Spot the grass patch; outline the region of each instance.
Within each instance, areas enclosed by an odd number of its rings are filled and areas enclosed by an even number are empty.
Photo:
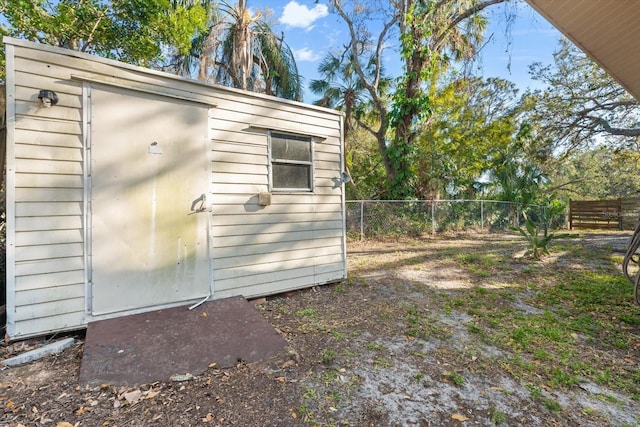
[[[464,295],[446,299],[442,309],[446,315],[454,309],[465,312],[475,318],[466,327],[468,332],[482,337],[483,341],[510,352],[502,366],[515,377],[557,389],[574,388],[580,378],[587,378],[599,384],[616,388],[631,395],[637,401],[640,394],[640,370],[632,365],[621,369],[610,369],[611,364],[617,364],[616,357],[591,356],[592,346],[597,345],[606,353],[613,351],[629,351],[634,345],[631,332],[640,322],[640,309],[632,303],[632,287],[618,271],[607,272],[586,270],[577,272],[553,271],[542,266],[523,285],[514,284],[507,289],[487,289],[479,286]],[[407,334],[427,339],[434,336],[433,331],[425,328],[424,315],[408,319]],[[524,312],[511,307],[514,301],[521,301],[537,309],[533,312]],[[465,255],[459,258],[468,262],[479,259]],[[576,246],[567,245],[573,253],[583,253]]]
[[[408,264],[399,259],[385,265],[391,272],[410,264],[413,270],[428,272],[436,269],[463,268],[469,279],[470,287],[451,289],[425,284],[430,298],[421,301],[396,295],[397,301],[391,299],[379,308],[385,312],[384,325],[398,324],[397,336],[447,349],[439,359],[448,364],[444,380],[460,387],[466,380],[459,372],[485,372],[500,369],[520,383],[527,384],[533,400],[541,407],[553,413],[563,411],[561,405],[551,397],[555,391],[577,390],[579,382],[589,381],[625,395],[640,402],[640,367],[627,361],[636,359],[638,345],[637,330],[640,325],[640,308],[634,304],[631,285],[620,272],[621,257],[611,255],[612,248],[599,248],[581,241],[554,241],[553,251],[559,258],[545,258],[537,262],[512,256],[521,250],[521,243],[499,247],[495,240],[468,247],[453,241],[451,247],[436,250],[422,265],[416,265],[417,256]],[[415,351],[408,352],[413,363],[434,355],[414,347]],[[493,424],[505,423],[505,414],[492,407],[490,413]],[[461,357],[462,351],[471,351],[474,356],[472,365],[463,364],[473,357]],[[377,344],[364,342],[369,350],[381,351]],[[455,323],[458,314],[470,317],[459,324]],[[373,363],[378,367],[384,367],[384,359],[379,358]],[[389,282],[390,287],[404,284],[399,279]],[[485,350],[489,345],[499,354],[487,354]],[[383,355],[394,363],[393,355],[378,353],[373,357]],[[488,272],[493,279],[483,279]],[[406,290],[410,283],[399,287]],[[376,342],[385,343],[376,336]],[[419,373],[416,382],[423,379]]]
[[[456,372],[446,372],[444,376],[447,381],[450,382],[459,387],[463,385],[464,383],[464,377],[460,374]]]
[[[298,316],[301,317],[309,317],[314,315],[317,313],[317,309],[313,308],[308,308],[304,309],[298,310],[294,313]]]
[[[501,424],[505,422],[506,422],[506,414],[497,408],[492,406],[489,410],[489,411],[491,422],[497,425]]]
[[[385,347],[378,343],[370,343],[366,345],[367,349],[374,351],[381,351],[385,350]]]
[[[330,349],[326,349],[321,351],[321,359],[322,363],[326,364],[330,364],[335,358],[336,354],[335,350]]]

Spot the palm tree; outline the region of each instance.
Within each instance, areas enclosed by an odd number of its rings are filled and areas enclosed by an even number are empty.
[[[339,56],[333,53],[329,53],[320,64],[318,68],[321,78],[316,80],[312,80],[309,87],[312,92],[321,96],[321,98],[313,102],[316,105],[339,110],[344,111],[345,115],[343,134],[345,141],[351,129],[354,110],[368,102],[365,87],[354,69],[353,61],[353,57],[345,58],[345,55]]]
[[[170,57],[169,63],[162,68],[167,71],[186,77],[196,78],[202,81],[207,81],[213,65],[214,54],[220,34],[220,25],[222,18],[216,0],[200,0],[200,4],[204,7],[207,17],[206,29],[197,31],[193,36],[191,40],[191,46],[188,53],[184,54],[176,49]],[[180,6],[187,6],[193,4],[195,0],[173,0],[174,8]]]
[[[220,42],[218,52],[216,80],[220,83],[247,90],[254,91],[296,100],[302,100],[301,79],[291,49],[284,41],[282,36],[278,37],[267,22],[262,19],[262,14],[258,12],[252,16],[246,4],[246,0],[239,0],[237,6],[233,7],[222,1],[222,9],[226,16],[222,22],[223,30],[223,36]]]
[[[296,100],[302,100],[301,80],[293,54],[282,35],[278,36],[264,19],[262,13],[258,12],[252,15],[245,0],[238,0],[238,5],[232,6],[222,0],[219,5],[213,0],[205,0],[208,14],[208,31],[193,35],[191,51],[188,55],[175,55],[170,70],[179,74],[238,88]],[[185,2],[193,0],[177,0]]]
[[[353,56],[348,49],[341,55],[329,52],[317,68],[321,78],[316,80],[312,80],[309,87],[312,92],[322,97],[312,103],[317,105],[344,111],[345,117],[343,124],[344,156],[343,163],[348,170],[346,158],[348,139],[355,121],[370,132],[375,133],[364,120],[365,114],[371,107],[371,98],[363,81],[356,70]],[[374,73],[374,62],[370,63],[363,67],[368,77]],[[382,76],[380,86],[385,87],[390,86],[390,80]]]

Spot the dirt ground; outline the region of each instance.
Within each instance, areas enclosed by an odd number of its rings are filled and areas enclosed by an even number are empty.
[[[522,258],[524,243],[515,235],[484,235],[383,242],[354,242],[349,244],[349,280],[343,283],[312,288],[286,296],[273,296],[257,307],[299,356],[296,364],[273,361],[224,369],[210,368],[205,374],[184,382],[161,382],[128,389],[104,385],[93,388],[79,388],[77,381],[83,346],[81,333],[75,334],[77,344],[60,354],[19,367],[0,371],[0,426],[301,426],[472,426],[640,426],[640,403],[638,396],[585,379],[567,387],[547,386],[544,379],[536,383],[535,372],[517,370],[507,348],[495,345],[473,333],[477,319],[472,312],[448,303],[482,287],[482,294],[513,285],[513,298],[500,300],[501,308],[523,316],[539,314],[547,309],[535,303],[535,287],[516,288],[515,284],[542,282],[556,271],[603,270],[614,268],[600,255],[585,265],[584,259],[555,251],[541,263]],[[622,257],[631,234],[587,234],[577,241],[589,252],[602,251]],[[636,326],[628,330],[630,346],[605,350],[611,353],[611,370],[626,362],[630,373],[640,370],[640,329]],[[501,263],[479,272],[464,263],[466,255],[496,253]],[[10,344],[1,348],[5,357],[42,345],[43,339]],[[426,333],[418,336],[409,329],[419,314]],[[595,343],[576,340],[576,346],[584,346],[584,352],[600,351]]]

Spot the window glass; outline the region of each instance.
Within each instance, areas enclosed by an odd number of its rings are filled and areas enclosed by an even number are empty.
[[[312,140],[310,137],[271,132],[271,160],[272,186],[273,190],[285,190],[312,191],[313,187]]]
[[[273,138],[272,141],[272,158],[275,160],[311,161],[311,153],[309,141],[302,141],[289,139]]]
[[[311,166],[304,165],[282,164],[273,163],[273,188],[294,189],[300,188],[305,189],[310,189],[311,187],[309,170]]]

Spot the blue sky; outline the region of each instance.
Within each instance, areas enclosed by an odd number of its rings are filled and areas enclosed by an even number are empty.
[[[487,14],[491,23],[485,39],[487,43],[482,50],[480,68],[483,75],[489,77],[501,77],[516,83],[522,90],[537,85],[529,77],[528,66],[535,61],[545,64],[552,64],[552,54],[558,44],[560,33],[532,9],[521,0],[517,1],[522,2],[509,6],[508,12],[515,12],[515,18],[508,23],[506,18],[507,14],[502,6],[494,7]],[[276,22],[275,30],[284,33],[285,39],[295,54],[299,69],[306,85],[311,80],[317,78],[317,67],[328,51],[339,49],[348,39],[347,28],[336,15],[330,13],[326,4],[321,1],[311,0],[248,0],[248,6],[252,9],[262,9],[267,7],[273,11],[272,21]],[[400,72],[399,66],[390,51],[387,67],[388,73]],[[318,97],[306,90],[304,98],[304,102],[311,102]]]

